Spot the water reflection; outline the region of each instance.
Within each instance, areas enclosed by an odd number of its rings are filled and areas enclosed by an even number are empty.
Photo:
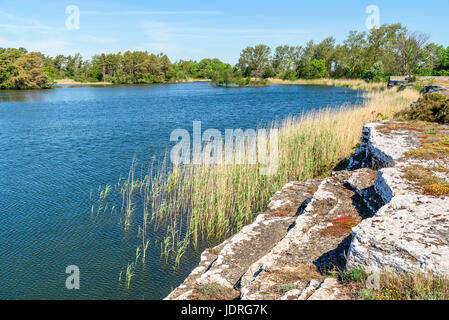
[[[0,102],[41,102],[45,101],[48,94],[48,90],[0,90]]]

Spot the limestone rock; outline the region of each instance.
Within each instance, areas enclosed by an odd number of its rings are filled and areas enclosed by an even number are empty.
[[[211,283],[215,283],[230,289],[240,287],[240,278],[247,270],[249,266],[272,249],[287,233],[290,227],[294,223],[297,216],[312,196],[321,181],[315,180],[311,180],[304,182],[291,182],[287,184],[271,198],[268,208],[265,212],[260,214],[252,224],[246,226],[239,232],[215,248],[205,250],[202,254],[200,263],[180,286],[173,291],[166,299],[189,299],[198,287]]]
[[[304,290],[301,291],[297,289],[290,290],[283,296],[278,300],[343,300],[348,298],[343,294],[342,285],[337,279],[331,278],[327,278],[321,282],[315,279],[309,282]]]
[[[332,278],[328,278],[323,282],[321,283],[319,287],[308,299],[309,300],[337,300],[341,299],[343,295],[340,289],[342,285],[339,283],[337,279]]]
[[[381,124],[371,124],[365,127],[365,132],[369,132],[369,140],[358,153],[365,153],[367,158],[371,158],[371,162],[390,166],[380,170],[375,185],[376,192],[386,204],[370,219],[366,219],[353,229],[353,239],[348,254],[347,269],[360,268],[369,271],[377,271],[389,269],[400,272],[431,272],[438,275],[449,274],[449,197],[438,197],[423,194],[422,189],[409,180],[405,179],[402,169],[418,162],[403,156],[406,152],[420,147],[420,141],[417,137],[416,133],[408,131],[407,135],[402,131],[397,131],[386,134],[379,130]],[[433,161],[419,160],[419,164],[426,168],[434,166]],[[448,158],[444,165],[447,169],[449,162]],[[361,162],[369,163],[366,159]]]
[[[345,181],[350,180],[353,175],[360,174],[360,171],[342,171],[334,173],[330,178],[323,180],[302,214],[297,217],[294,226],[281,241],[276,244],[272,250],[251,265],[241,279],[241,300],[290,299],[300,291],[306,290],[312,279],[319,277],[321,272],[335,268],[342,270],[346,264],[345,254],[350,245],[351,225],[357,225],[363,218],[372,214],[358,195],[345,186]],[[282,281],[295,281],[295,290],[282,296],[276,289]],[[374,186],[375,175],[371,174],[371,182],[366,181],[366,186]]]

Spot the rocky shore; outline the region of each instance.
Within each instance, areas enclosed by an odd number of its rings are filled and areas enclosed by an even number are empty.
[[[449,274],[449,188],[449,126],[421,123],[384,121],[366,125],[363,130],[362,143],[350,160],[346,170],[333,172],[327,179],[289,183],[273,196],[267,210],[259,215],[254,223],[243,228],[240,232],[216,247],[203,252],[200,263],[180,286],[165,299],[214,299],[219,292],[219,299],[265,300],[269,299],[298,300],[349,299],[348,291],[338,280],[329,276],[329,270],[339,270],[362,269],[369,273],[388,270],[396,272],[430,272],[437,275]]]

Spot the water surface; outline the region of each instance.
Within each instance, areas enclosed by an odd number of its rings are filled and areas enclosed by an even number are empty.
[[[164,297],[186,277],[198,262],[200,252],[191,252],[183,258],[181,268],[174,270],[161,259],[159,248],[153,243],[159,235],[153,234],[146,266],[139,266],[129,290],[118,285],[119,272],[134,260],[138,242],[136,234],[125,234],[117,216],[91,216],[90,190],[96,192],[99,185],[115,184],[120,176],[127,176],[134,155],[144,164],[154,157],[160,158],[170,146],[170,133],[177,128],[192,130],[192,121],[202,121],[203,130],[210,128],[220,129],[253,128],[286,117],[329,106],[336,107],[346,103],[361,103],[360,93],[343,88],[302,86],[278,86],[230,89],[209,87],[206,82],[168,85],[140,86],[58,88],[45,91],[0,91],[0,299],[159,299]],[[65,288],[65,270],[68,265],[78,265],[81,272],[81,290],[70,291]]]

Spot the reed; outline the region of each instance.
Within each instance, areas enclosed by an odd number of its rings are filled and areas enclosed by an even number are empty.
[[[141,255],[141,249],[139,245],[136,249],[136,256],[135,263],[136,265],[139,258]]]
[[[128,265],[126,271],[126,285],[129,290],[131,284],[131,280],[134,275],[135,264],[133,263],[129,264]]]
[[[145,264],[146,260],[146,255],[149,245],[149,240],[147,240],[143,246],[142,253],[143,251],[142,256],[142,263]]]

